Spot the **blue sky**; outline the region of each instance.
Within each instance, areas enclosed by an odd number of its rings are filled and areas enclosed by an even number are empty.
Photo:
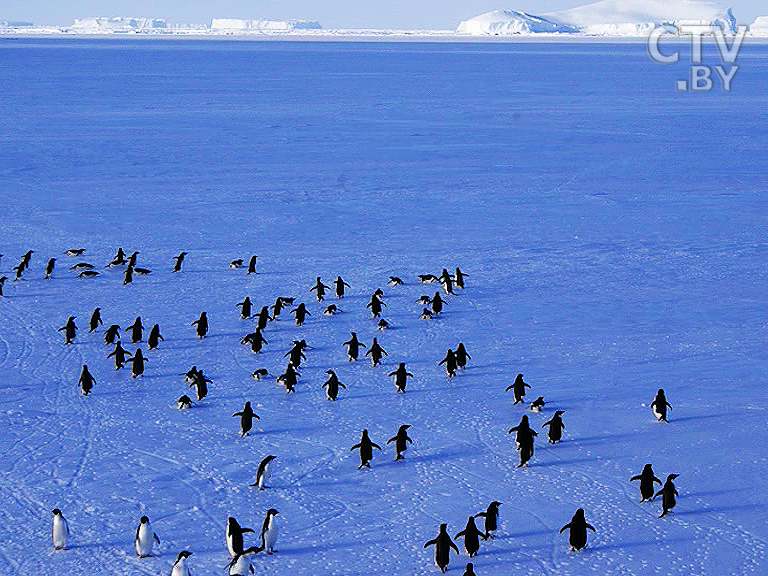
[[[89,16],[123,16],[164,18],[173,23],[209,23],[212,18],[220,17],[318,20],[325,28],[415,28],[452,29],[462,20],[495,9],[522,10],[537,14],[588,4],[590,0],[505,0],[500,2],[484,0],[445,0],[441,2],[429,2],[409,0],[390,0],[374,2],[363,0],[266,0],[249,2],[244,0],[219,0],[215,2],[204,0],[3,0],[0,4],[0,20],[28,20],[40,25],[71,24],[74,19]],[[758,15],[768,15],[768,8],[763,0],[734,0],[721,3],[732,7],[740,23],[751,23]]]

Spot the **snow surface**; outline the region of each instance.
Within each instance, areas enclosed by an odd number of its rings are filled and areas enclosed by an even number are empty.
[[[28,249],[36,250],[23,280],[6,282],[0,308],[0,573],[14,575],[167,574],[180,549],[190,549],[192,574],[226,574],[225,523],[228,515],[257,530],[270,507],[280,510],[278,553],[253,557],[257,574],[413,575],[439,573],[424,545],[446,521],[452,536],[494,499],[502,502],[499,531],[474,560],[476,574],[762,575],[768,568],[766,301],[768,274],[764,91],[767,46],[745,45],[732,93],[678,94],[672,88],[680,70],[651,63],[642,44],[421,44],[41,39],[0,41],[0,103],[4,109],[0,270],[7,275]],[[165,341],[151,353],[143,379],[113,368],[101,328],[88,334],[88,317],[98,305],[106,324],[159,323]],[[268,343],[258,356],[238,342],[255,324],[239,318],[238,303],[248,294],[258,308],[283,294],[307,303],[312,316],[299,328],[286,312],[264,332]],[[417,297],[442,289],[417,282],[417,276],[458,265],[470,275],[437,319],[420,321]],[[639,487],[628,480],[650,462],[660,478],[675,472],[680,496],[676,511],[661,520],[659,501],[640,504]],[[351,286],[337,316],[324,316],[310,289],[318,275],[327,283],[340,273]],[[277,384],[291,340],[305,338],[311,347],[294,395]],[[343,345],[353,330],[369,346],[375,335],[389,354],[382,366],[347,361]],[[208,397],[188,411],[176,410],[176,398],[191,390],[180,375],[194,364],[213,380]],[[520,469],[510,429],[525,413],[539,432],[531,467]],[[560,529],[580,506],[597,530],[582,553],[572,554]],[[104,268],[119,246],[140,252],[137,264],[153,271],[125,287],[121,268]],[[504,391],[519,371],[549,404],[535,415]],[[152,558],[137,559],[132,538],[144,513],[162,541]],[[468,368],[450,381],[438,363],[461,340],[472,356]],[[57,506],[69,521],[71,550],[54,552],[51,541],[51,510]],[[351,450],[365,427],[383,448],[366,471]],[[565,441],[548,446],[541,425],[557,409],[564,409]],[[381,286],[391,331],[379,332],[365,305]],[[386,441],[405,422],[414,443],[400,463]],[[250,489],[261,458],[277,454],[269,490]],[[668,424],[656,422],[648,406],[660,386],[673,406]],[[241,438],[236,413],[249,399],[260,418],[249,437]],[[333,368],[347,388],[331,403],[320,386]],[[389,373],[403,360],[415,378],[397,395]],[[76,383],[85,362],[97,380],[92,395],[83,398]],[[258,255],[258,276],[228,267],[230,260]],[[69,267],[82,260],[95,264],[102,276],[81,280]],[[81,330],[70,347],[57,329],[73,314]],[[190,324],[206,310],[212,331],[201,341]],[[189,251],[182,272],[174,274],[172,256]],[[451,557],[451,574],[461,574],[468,557]],[[52,280],[43,280],[45,262],[58,257]],[[87,247],[82,259],[63,255],[66,248]],[[272,376],[255,382],[250,373],[263,366]],[[388,286],[390,274],[404,278],[405,286]]]
[[[494,10],[480,15],[460,23],[457,28],[458,33],[477,35],[512,34],[569,32],[577,32],[576,28],[566,25],[553,22],[544,18],[531,15],[524,12],[505,10]]]

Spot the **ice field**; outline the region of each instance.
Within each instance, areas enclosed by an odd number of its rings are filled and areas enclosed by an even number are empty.
[[[189,550],[191,574],[227,574],[226,522],[229,515],[258,532],[245,534],[245,546],[256,545],[267,509],[279,510],[277,552],[253,556],[255,574],[328,575],[435,575],[434,547],[423,548],[445,522],[452,537],[493,500],[502,502],[496,539],[481,542],[474,562],[476,575],[761,575],[768,569],[767,401],[768,171],[768,44],[746,44],[731,92],[679,93],[673,88],[688,64],[662,66],[649,59],[644,43],[403,43],[0,38],[0,275],[6,275],[0,311],[0,574],[18,575],[168,574],[180,550]],[[258,355],[239,342],[257,323],[240,318],[238,304],[248,295],[257,311],[284,295],[306,304],[311,316],[298,327],[287,309],[263,331],[268,343]],[[677,472],[678,505],[662,519],[660,498],[642,504],[638,482],[629,482],[648,462],[661,480]],[[128,352],[141,347],[149,358],[143,378],[116,368],[103,332],[118,323]],[[561,529],[581,507],[595,529],[583,551],[572,553]],[[211,379],[208,396],[187,411],[176,408],[180,394],[194,394],[182,375],[195,364]],[[293,340],[309,343],[294,394],[277,382]],[[368,348],[375,336],[388,354],[376,368],[367,356],[349,363],[343,344],[353,330]],[[524,414],[538,433],[530,466],[521,468],[512,434]],[[141,515],[148,515],[161,541],[150,558],[138,559],[132,542]],[[417,276],[458,267],[467,273],[466,287],[447,297],[439,284],[421,284]],[[124,267],[106,268],[119,246],[152,272],[124,286]],[[345,298],[319,302],[310,290],[319,275],[328,286],[340,274],[350,285]],[[53,550],[51,527],[53,508],[60,508],[70,525],[69,551]],[[462,341],[472,358],[451,380],[438,362]],[[354,450],[364,428],[383,449],[364,470]],[[447,299],[445,310],[430,321],[421,319],[418,298],[438,291]],[[390,330],[380,331],[366,304],[380,287]],[[548,445],[542,424],[563,409],[564,440]],[[668,423],[656,422],[649,405],[661,387],[672,405]],[[252,489],[259,461],[276,454],[268,490]],[[400,462],[388,440],[405,423],[413,442]],[[248,400],[260,418],[245,438],[235,416]],[[335,403],[326,399],[322,386],[332,368],[345,386]],[[531,387],[522,405],[506,389],[520,372]],[[402,361],[414,375],[402,395],[390,376]],[[469,559],[459,538],[448,571],[461,575]],[[84,363],[97,380],[91,394],[83,397],[77,383]],[[228,267],[231,260],[257,255],[257,275]],[[142,343],[131,344],[127,328],[138,315],[146,328]],[[82,279],[70,266],[89,261],[101,275]],[[200,340],[191,325],[206,310],[210,333]],[[74,315],[79,329],[71,346],[59,330]],[[148,352],[146,337],[157,322],[165,340]],[[31,248],[30,269],[16,282],[13,269]],[[98,305],[105,325],[89,334],[88,319]],[[527,407],[539,395],[548,402],[539,415]],[[173,273],[173,256],[188,251],[180,273]],[[58,258],[52,279],[43,278],[50,257]],[[331,302],[343,310],[333,317],[321,313]],[[250,374],[261,367],[271,375],[257,382]],[[404,286],[388,285],[390,274],[404,279]],[[84,246],[80,258],[64,252]]]

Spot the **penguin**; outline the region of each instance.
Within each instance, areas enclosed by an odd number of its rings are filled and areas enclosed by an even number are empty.
[[[471,359],[471,356],[467,352],[463,343],[460,342],[455,353],[456,359],[457,367],[463,369],[465,368],[467,363],[467,359]]]
[[[50,279],[53,273],[56,260],[56,258],[50,258],[47,264],[46,269],[45,279]]]
[[[239,554],[242,554],[244,550],[243,535],[246,532],[254,532],[254,530],[250,528],[242,528],[234,517],[229,516],[228,519],[228,524],[226,534],[226,540],[227,546],[230,556],[234,557]]]
[[[401,460],[405,458],[404,453],[407,448],[407,442],[414,443],[407,433],[407,429],[411,426],[408,424],[404,424],[399,427],[397,434],[388,440],[387,443],[395,442],[396,452],[397,453],[396,460]]]
[[[457,365],[456,358],[455,354],[452,349],[448,349],[446,357],[437,364],[440,365],[445,364],[448,377],[451,378],[456,375]]]
[[[160,545],[160,540],[156,533],[152,529],[148,516],[141,516],[139,527],[137,527],[135,539],[135,546],[137,553],[140,558],[150,557],[152,551],[153,543],[156,542]]]
[[[31,259],[31,255],[36,251],[32,250],[30,250],[24,254],[22,258],[22,263],[21,263],[25,269],[29,268],[30,261]]]
[[[87,250],[84,248],[79,248],[75,249],[70,249],[66,251],[66,255],[71,256],[80,256]]]
[[[539,396],[538,398],[531,403],[530,407],[531,411],[539,413],[542,411],[546,403],[546,401],[544,401],[543,396]]]
[[[667,407],[672,410],[672,406],[666,400],[664,389],[659,389],[655,398],[650,405],[658,421],[668,422],[667,417]]]
[[[438,281],[438,277],[432,274],[424,274],[422,275],[418,275],[420,282],[425,283],[432,283]]]
[[[14,280],[15,281],[21,280],[23,277],[24,268],[21,263],[19,265],[13,268],[13,270],[17,272],[16,273]]]
[[[0,276],[0,297],[3,296],[3,286],[7,278],[6,276],[2,276],[1,278]]]
[[[522,402],[524,398],[525,394],[525,388],[531,388],[531,386],[523,381],[523,374],[519,373],[513,383],[504,390],[507,391],[512,389],[514,394],[515,400],[514,404]]]
[[[521,423],[517,426],[510,429],[509,434],[513,431],[517,431],[516,441],[518,449],[520,452],[520,463],[517,467],[521,467],[528,464],[534,453],[534,438],[537,434],[528,424],[527,416],[524,415]]]
[[[362,433],[361,441],[353,446],[349,451],[360,450],[361,465],[358,468],[358,470],[364,467],[364,466],[370,469],[370,462],[374,456],[372,451],[374,447],[380,450],[382,450],[380,446],[370,440],[367,429],[364,429]]]
[[[389,276],[389,284],[395,286],[397,286],[404,285],[404,281],[399,277],[395,276]]]
[[[81,272],[80,272],[78,276],[78,277],[82,278],[86,278],[95,277],[101,274],[97,271],[89,270],[85,270]]]
[[[148,341],[149,350],[155,349],[158,345],[160,340],[164,340],[163,336],[160,333],[159,325],[155,324],[152,329],[149,336]]]
[[[257,487],[261,490],[267,489],[269,487],[265,484],[271,476],[271,462],[277,457],[273,455],[269,455],[260,462],[257,472],[256,482],[249,486]]]
[[[259,314],[258,319],[258,330],[266,330],[267,322],[272,320],[269,315],[269,306],[263,306]]]
[[[423,305],[430,304],[431,302],[431,298],[427,295],[422,295],[416,302],[421,304]]]
[[[295,314],[296,325],[300,326],[303,325],[304,320],[307,315],[311,316],[311,314],[307,311],[304,303],[300,303],[297,308],[291,311],[292,314]]]
[[[233,417],[237,416],[241,416],[241,437],[248,435],[252,427],[253,420],[254,416],[258,421],[261,418],[258,415],[254,413],[250,405],[250,401],[246,401],[245,405],[243,410],[233,414]]]
[[[404,362],[401,362],[397,370],[389,373],[388,376],[395,376],[395,384],[397,391],[405,393],[405,390],[407,382],[407,376],[414,377],[413,374],[407,371]]]
[[[124,276],[124,285],[126,285],[132,283],[133,279],[133,268],[132,266],[128,266],[125,271]]]
[[[129,258],[128,263],[128,267],[131,268],[135,268],[137,259],[137,257],[139,253],[138,251],[134,251]]]
[[[509,429],[508,433],[517,432],[516,437],[516,449],[520,451],[520,445],[523,438],[530,429],[529,421],[527,415],[523,415],[520,424]]]
[[[464,278],[469,276],[469,275],[461,271],[459,267],[457,267],[455,273],[455,284],[459,287],[463,289],[464,289],[465,285],[464,284]]]
[[[94,265],[86,262],[80,262],[70,267],[71,270],[81,271],[84,270],[89,270],[94,268]]]
[[[326,388],[327,399],[335,401],[337,399],[338,391],[339,387],[346,389],[345,385],[339,381],[337,376],[333,370],[329,370],[325,372],[330,375],[329,379],[323,384],[323,388]]]
[[[443,307],[447,302],[441,298],[439,292],[435,292],[435,294],[431,300],[431,305],[433,313],[438,314],[442,312]]]
[[[202,370],[198,370],[195,374],[192,382],[189,387],[196,387],[197,399],[199,401],[203,399],[207,395],[208,391],[207,384],[212,382],[212,380],[205,377],[203,374]]]
[[[133,324],[126,327],[126,329],[132,329],[132,343],[136,343],[141,341],[143,336],[143,331],[144,327],[141,320],[140,316],[137,316]]]
[[[250,333],[243,337],[240,342],[242,344],[250,344],[253,352],[258,353],[262,350],[262,345],[268,343],[261,333],[260,329],[256,328],[258,329],[254,332]]]
[[[343,311],[334,304],[331,304],[325,308],[323,312],[324,315],[330,316],[334,315],[339,312]]]
[[[52,532],[54,548],[58,550],[62,549],[67,551],[69,532],[68,523],[59,509],[57,508],[52,511],[53,515],[53,525]]]
[[[181,375],[185,376],[185,382],[189,383],[194,382],[197,376],[198,372],[197,367],[193,365],[191,369],[185,373],[181,374]]]
[[[112,324],[107,330],[105,334],[105,345],[109,345],[114,343],[116,338],[119,339],[120,326],[116,324]]]
[[[350,285],[343,280],[341,276],[337,276],[337,278],[334,282],[337,298],[343,298],[345,294],[345,287],[350,287]]]
[[[184,251],[182,251],[179,255],[174,257],[175,263],[174,267],[173,272],[180,272],[182,269],[182,265],[185,257],[188,253]]]
[[[654,481],[661,485],[662,483],[660,479],[656,477],[651,464],[646,464],[643,469],[640,475],[633,476],[630,481],[640,480],[640,489],[642,498],[641,502],[645,502],[647,500],[652,500],[654,496]]]
[[[295,369],[293,365],[290,362],[287,367],[286,372],[278,377],[277,381],[285,385],[287,393],[295,392],[295,386],[297,382],[297,378],[301,375]]]
[[[443,573],[446,571],[449,563],[450,549],[453,548],[458,555],[459,551],[447,532],[447,524],[440,524],[440,531],[437,537],[423,544],[425,549],[431,545],[436,545],[435,561],[436,565],[440,568]]]
[[[246,296],[243,302],[236,303],[236,306],[241,307],[241,319],[245,319],[250,318],[252,305],[250,298]]]
[[[383,356],[388,354],[380,345],[374,336],[373,342],[369,350],[365,354],[366,356],[370,354],[371,356],[373,367],[378,366],[381,362]]]
[[[449,294],[454,294],[453,289],[453,280],[452,276],[448,273],[447,269],[443,268],[441,275],[439,279],[443,286],[446,293]]]
[[[174,563],[171,571],[170,576],[191,576],[189,569],[186,564],[187,558],[193,554],[187,551],[183,551],[179,553],[176,561]]]
[[[191,399],[190,399],[188,395],[182,395],[177,402],[178,409],[182,410],[185,409],[190,409],[193,403]]]
[[[387,320],[383,319],[380,319],[377,326],[379,330],[385,330],[391,327]]]
[[[264,368],[260,368],[252,372],[252,375],[251,375],[254,380],[260,380],[268,376],[269,375],[268,370]]]
[[[82,370],[78,383],[81,387],[82,390],[82,394],[87,396],[91,391],[96,381],[90,373],[88,369],[87,365],[84,364]]]
[[[464,536],[464,545],[467,552],[470,557],[476,556],[479,549],[479,539],[481,536],[483,540],[487,540],[487,536],[476,527],[474,516],[469,516],[465,529],[456,534],[454,539],[458,539],[460,536]]]
[[[475,517],[484,517],[485,519],[484,525],[486,538],[495,538],[495,532],[498,527],[499,506],[503,503],[497,501],[493,501],[489,505],[486,511],[476,514]]]
[[[250,258],[248,269],[247,275],[253,274],[257,274],[256,269],[256,265],[258,256],[254,255]]]
[[[680,475],[676,474],[669,474],[662,488],[655,495],[653,499],[662,494],[662,505],[663,511],[659,518],[663,517],[675,507],[676,503],[675,496],[679,496],[678,492],[673,481]]]
[[[294,341],[294,346],[283,357],[289,357],[290,364],[297,368],[299,368],[301,364],[302,360],[306,360],[306,357],[303,352],[304,348],[301,342]]]
[[[142,348],[137,348],[137,349],[133,357],[131,358],[132,362],[132,378],[136,378],[143,375],[144,371],[144,364],[149,360],[143,356]]]
[[[355,332],[351,332],[351,339],[343,343],[344,346],[348,346],[347,354],[348,354],[349,361],[355,361],[358,359],[359,351],[359,346],[366,347],[366,345],[359,342]]]
[[[272,508],[268,510],[267,515],[263,523],[261,532],[262,540],[262,549],[266,550],[267,554],[272,554],[277,550],[273,549],[277,539],[278,529],[276,517],[278,513],[277,509]]]
[[[561,535],[566,529],[570,529],[569,543],[570,543],[572,551],[577,551],[582,549],[586,546],[587,540],[587,528],[591,529],[593,532],[597,532],[593,526],[586,522],[584,510],[580,507],[573,516],[571,521],[560,529]]]
[[[331,288],[323,284],[319,275],[316,279],[316,284],[310,289],[310,293],[312,291],[317,291],[316,295],[319,302],[324,300],[325,290]]]
[[[272,315],[273,320],[278,320],[283,307],[284,307],[284,303],[281,297],[278,297],[272,307],[273,311],[273,317]]]
[[[467,563],[465,572],[464,572],[463,576],[476,576],[476,575],[473,568],[473,563]]]
[[[293,303],[295,300],[295,298],[293,297],[281,297],[281,301],[282,300],[284,304],[293,305]]]
[[[371,309],[371,312],[374,318],[379,318],[382,311],[382,306],[386,306],[375,293],[371,298],[371,300],[366,307]]]
[[[99,325],[103,324],[100,313],[101,309],[97,306],[94,310],[90,319],[90,333],[97,329]]]
[[[196,331],[199,338],[201,339],[206,336],[209,328],[207,313],[203,311],[199,319],[191,323],[192,326],[197,325]]]
[[[561,441],[562,435],[562,431],[565,427],[561,417],[561,415],[565,412],[561,410],[557,410],[552,418],[543,424],[542,427],[549,426],[548,437],[549,443],[553,444]]]
[[[124,265],[126,262],[124,252],[122,248],[123,247],[119,247],[115,256],[111,262],[106,266],[113,267],[119,265]]]
[[[150,274],[151,270],[145,268],[139,267],[133,267],[133,269],[134,273],[140,275],[144,276]]]
[[[126,351],[122,346],[119,339],[116,343],[115,348],[110,354],[108,354],[107,358],[114,356],[115,360],[116,370],[122,369],[127,357]]]
[[[229,572],[229,576],[250,576],[250,574],[255,574],[253,566],[248,556],[259,552],[263,550],[263,547],[256,546],[252,546],[234,557],[230,562],[228,566]]]
[[[72,343],[74,340],[76,335],[77,327],[75,322],[76,316],[70,316],[65,326],[58,329],[58,331],[65,331],[66,343],[67,345]]]

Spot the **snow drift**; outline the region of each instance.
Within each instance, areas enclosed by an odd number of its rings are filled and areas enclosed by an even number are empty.
[[[522,12],[506,10],[495,10],[480,15],[465,21],[460,22],[456,31],[460,33],[475,35],[490,35],[523,34],[545,32],[561,32],[568,33],[577,32],[576,28],[566,24],[556,23],[545,18]]]

